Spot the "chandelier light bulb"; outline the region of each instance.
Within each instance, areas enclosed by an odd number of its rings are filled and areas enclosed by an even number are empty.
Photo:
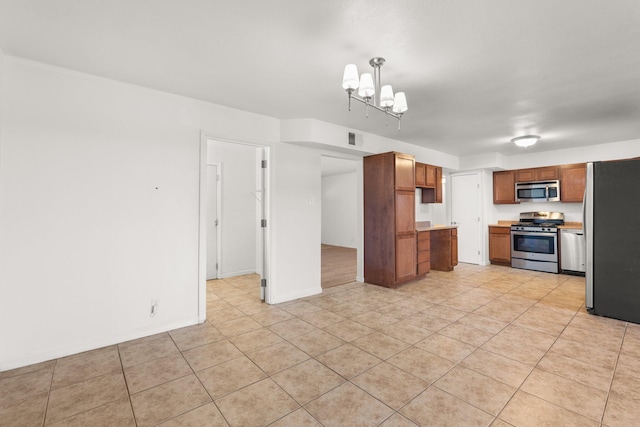
[[[375,93],[375,89],[372,75],[369,73],[363,73],[360,78],[360,82],[359,86],[358,95],[365,98],[372,98]]]
[[[395,94],[393,108],[392,110],[394,113],[401,114],[407,111],[408,109],[405,93],[403,92],[398,92]]]
[[[392,107],[394,103],[394,99],[393,92],[391,85],[385,85],[381,87],[380,96],[380,107],[385,108]]]
[[[346,90],[354,90],[358,88],[359,82],[358,76],[358,72],[357,68],[355,64],[349,64],[345,66],[342,87]]]

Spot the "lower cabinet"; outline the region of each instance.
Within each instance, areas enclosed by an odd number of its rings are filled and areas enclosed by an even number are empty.
[[[430,237],[431,259],[430,266],[432,270],[445,271],[452,271],[454,266],[458,264],[457,228],[444,228],[446,229],[430,230]]]
[[[489,256],[491,264],[507,265],[511,266],[511,246],[510,227],[498,226],[489,226]]]
[[[417,233],[417,275],[424,275],[430,272],[431,268],[431,264],[430,239],[430,231],[421,231]]]
[[[416,276],[416,241],[415,232],[415,233],[396,236],[395,278],[395,282],[399,283],[414,279]]]

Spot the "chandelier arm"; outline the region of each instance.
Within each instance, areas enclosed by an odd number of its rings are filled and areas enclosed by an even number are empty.
[[[363,99],[356,95],[350,94],[350,99],[353,99],[358,101],[364,104],[368,104],[368,106],[384,113],[397,119],[400,119],[400,115],[392,112],[376,105],[372,103],[368,103],[365,99]]]

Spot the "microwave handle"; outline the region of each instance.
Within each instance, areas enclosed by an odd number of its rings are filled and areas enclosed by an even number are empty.
[[[548,203],[549,201],[549,188],[548,184],[545,188],[546,200]]]

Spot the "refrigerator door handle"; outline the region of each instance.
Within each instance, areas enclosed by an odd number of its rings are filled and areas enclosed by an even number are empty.
[[[588,312],[594,312],[594,282],[593,259],[593,232],[593,214],[594,192],[594,162],[587,163],[585,192],[583,202],[583,231],[585,242],[585,305]]]

